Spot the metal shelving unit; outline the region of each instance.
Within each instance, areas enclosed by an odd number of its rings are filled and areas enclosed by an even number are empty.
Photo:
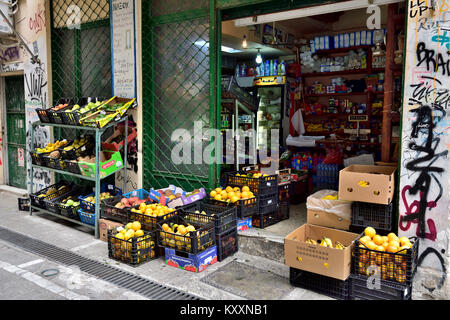
[[[125,122],[125,133],[129,132],[128,131],[128,115],[118,121],[110,124],[101,129],[92,127],[87,127],[50,123],[42,123],[39,121],[33,123],[31,127],[31,141],[34,141],[34,131],[36,126],[47,126],[72,129],[86,131],[90,131],[95,133],[95,145],[96,167],[95,177],[90,177],[69,172],[36,165],[32,164],[30,174],[30,187],[29,194],[33,194],[33,171],[35,168],[70,176],[77,177],[77,178],[95,182],[95,195],[96,199],[95,206],[95,225],[93,226],[49,211],[41,208],[30,205],[30,215],[32,215],[34,209],[80,225],[85,226],[94,230],[96,239],[99,239],[98,223],[100,212],[100,193],[101,181],[114,174],[119,171],[118,170],[104,177],[100,177],[100,163],[101,141],[102,136],[108,129],[117,125],[120,123]],[[124,155],[123,159],[124,165],[123,169],[124,177],[127,177],[127,151],[128,141],[126,133],[125,135],[124,144]],[[124,179],[123,188],[123,192],[126,192],[126,179]]]

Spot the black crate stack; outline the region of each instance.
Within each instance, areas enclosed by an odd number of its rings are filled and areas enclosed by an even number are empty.
[[[392,202],[388,205],[377,204],[364,202],[352,202],[352,213],[350,231],[357,233],[361,233],[366,227],[370,226],[381,232],[386,232],[388,233],[392,231],[394,213],[394,203]]]
[[[214,217],[214,223],[215,243],[217,247],[217,253],[218,261],[222,261],[226,258],[232,255],[238,251],[237,216],[237,208],[233,206],[224,206],[216,205],[214,201],[205,200],[201,201],[197,201],[191,204],[180,207],[180,211],[184,214],[199,212],[199,213],[204,212],[209,216]]]
[[[278,220],[281,221],[288,219],[289,219],[290,215],[290,200],[292,193],[292,185],[290,182],[278,186]]]

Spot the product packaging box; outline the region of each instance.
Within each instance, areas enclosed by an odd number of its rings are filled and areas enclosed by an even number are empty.
[[[395,181],[394,180],[396,168],[391,166],[352,165],[341,170],[339,174],[339,200],[357,201],[364,202],[387,205],[393,200],[394,194]]]
[[[285,264],[290,267],[306,271],[341,280],[346,280],[350,274],[351,270],[352,251],[354,246],[354,242],[360,236],[357,234],[319,226],[312,225],[307,223],[290,233],[284,240],[285,260]],[[320,240],[324,237],[328,237],[333,243],[334,247],[337,240],[344,245],[346,249],[339,249],[322,246],[318,244],[311,244],[306,242],[307,239]]]
[[[175,267],[181,269],[197,273],[201,272],[206,269],[207,266],[213,264],[217,262],[217,246],[213,246],[197,254],[190,254],[176,251],[175,249],[165,247],[165,261],[167,265]]]
[[[252,228],[252,217],[248,217],[244,219],[239,219],[238,217],[237,224],[237,230],[240,231],[244,231],[250,228]]]
[[[338,192],[333,190],[321,190],[307,197],[306,207],[307,205],[307,223],[315,225],[339,229],[342,230],[349,230],[351,222],[352,208],[352,202],[343,200],[333,199],[338,197]]]
[[[113,152],[101,151],[100,156],[100,177],[103,178],[123,168],[124,164],[120,152]],[[95,177],[96,171],[96,163],[87,162],[83,161],[79,161],[78,164],[82,175],[90,177]]]
[[[105,242],[109,241],[108,240],[108,230],[111,230],[119,227],[123,225],[122,223],[117,222],[105,219],[99,219],[99,225],[98,223],[99,231],[99,239]]]

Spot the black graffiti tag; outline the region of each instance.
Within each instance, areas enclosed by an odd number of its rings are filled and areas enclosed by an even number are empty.
[[[432,71],[437,73],[441,72],[443,76],[450,76],[450,62],[449,57],[447,52],[446,57],[441,53],[436,54],[435,50],[426,48],[426,44],[424,42],[420,42],[417,46],[416,51],[418,61],[417,66],[425,65],[427,71]]]

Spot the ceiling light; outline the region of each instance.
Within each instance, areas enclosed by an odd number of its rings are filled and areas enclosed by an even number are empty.
[[[263,60],[262,59],[261,52],[260,54],[260,50],[258,47],[258,53],[256,57],[256,60],[255,60],[257,64],[261,64]]]
[[[352,1],[347,1],[323,5],[314,6],[300,9],[286,11],[284,12],[267,14],[239,19],[235,20],[235,26],[240,27],[258,24],[269,23],[276,21],[280,21],[293,19],[338,12],[343,11],[367,8],[368,4],[367,0],[350,0]],[[402,0],[374,0],[373,5],[385,5],[387,4],[403,2]]]
[[[238,53],[243,52],[243,51],[235,49],[230,47],[224,46],[222,44],[221,49],[222,52],[231,53]],[[206,46],[208,49],[209,47],[209,42],[207,42],[203,40],[199,40],[199,41],[194,42],[195,45],[199,47],[201,47]]]
[[[242,46],[242,48],[247,49],[248,46],[246,36],[245,34],[243,37]]]

